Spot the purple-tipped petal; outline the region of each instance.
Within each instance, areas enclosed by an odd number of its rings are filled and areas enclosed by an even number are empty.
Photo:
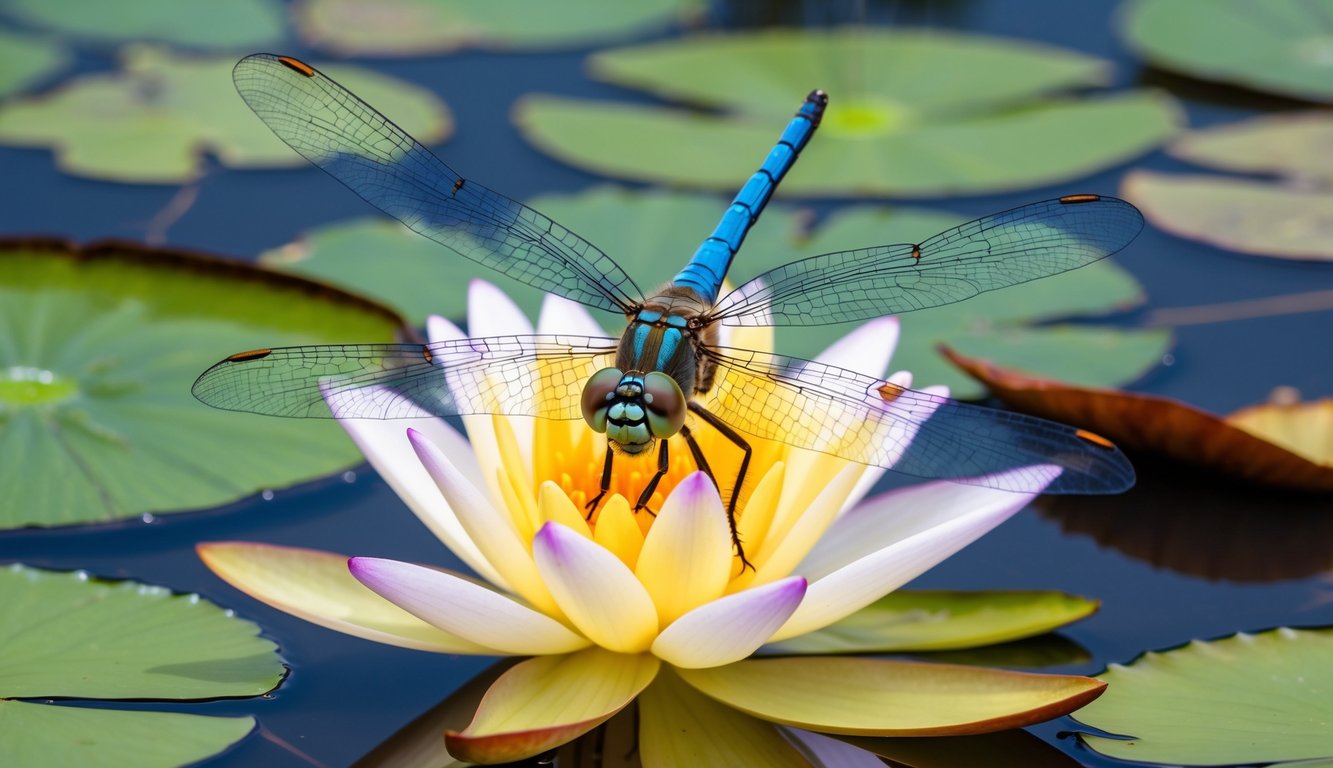
[[[718,599],[689,612],[662,631],[652,646],[652,653],[675,666],[682,668],[701,668],[725,665],[746,658],[767,641],[795,612],[806,594],[807,584],[803,577],[791,577]]]
[[[1035,494],[1013,493],[940,481],[895,491],[843,515],[795,570],[811,579],[806,601],[772,639],[777,641],[819,629],[860,609],[916,577],[1003,522],[1030,502]],[[1056,466],[1043,468],[1051,480],[1060,472]]]
[[[577,629],[600,646],[620,653],[638,653],[647,649],[658,632],[658,618],[651,597],[624,563],[614,554],[597,543],[558,523],[547,522],[533,539],[533,558],[554,601]]]
[[[646,536],[635,567],[635,574],[652,597],[662,625],[669,624],[688,611],[719,597],[725,592],[732,569],[732,544],[725,509],[714,485],[704,472],[694,472],[681,481],[667,498]]]
[[[408,437],[418,457],[457,516],[461,525],[486,559],[492,564],[509,587],[539,610],[555,616],[558,610],[545,587],[525,544],[519,537],[510,520],[492,506],[488,498],[471,483],[436,445],[419,432],[408,430]]]
[[[379,558],[354,557],[348,563],[348,569],[357,580],[384,598],[430,624],[503,654],[514,655],[537,655],[565,653],[588,646],[590,642],[553,619],[516,602],[512,598],[451,573],[409,563]]]

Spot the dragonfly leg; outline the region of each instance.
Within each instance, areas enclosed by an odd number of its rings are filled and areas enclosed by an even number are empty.
[[[699,447],[693,435],[687,426],[682,426],[681,431],[681,435],[685,440],[694,460],[698,470],[704,472],[714,483],[717,486],[716,478],[702,451]]]
[[[591,519],[598,505],[608,492],[611,480],[614,453],[612,449],[608,444],[600,486],[600,492],[590,501],[585,505],[586,513],[585,519]]]
[[[641,510],[646,510],[655,517],[656,513],[646,506],[661,479],[666,473],[669,467],[668,440],[660,440],[658,452],[658,465],[655,473],[641,493],[634,508],[635,513]]]
[[[746,558],[736,525],[735,512],[742,486],[747,473],[752,454],[752,448],[742,436],[728,425],[697,402],[691,400],[688,405],[689,409],[696,414],[743,451],[743,457],[738,470],[734,486],[727,505],[727,516],[733,544],[744,568],[755,569]],[[687,437],[687,441],[691,446],[692,452],[701,470],[706,472],[717,486],[716,478],[708,467],[707,462],[702,460],[702,452],[695,446],[692,435]]]

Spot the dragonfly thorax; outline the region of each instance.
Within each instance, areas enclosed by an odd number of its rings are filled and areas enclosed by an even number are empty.
[[[666,439],[679,432],[685,421],[686,399],[673,377],[659,371],[642,372],[638,371],[624,372],[617,368],[605,368],[593,375],[585,386],[581,400],[582,414],[591,428],[606,435],[611,444],[630,454],[638,454],[650,448],[656,439]]]

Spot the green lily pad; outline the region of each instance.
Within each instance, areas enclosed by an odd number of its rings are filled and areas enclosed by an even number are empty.
[[[1100,676],[1118,690],[1105,701],[1080,711],[1077,720],[1113,733],[1127,734],[1133,738],[1116,740],[1082,733],[1079,737],[1100,753],[1150,762],[1185,765],[1286,764],[1306,766],[1333,760],[1333,732],[1327,727],[1333,713],[1327,693],[1333,683],[1333,630],[1296,630],[1283,628],[1254,635],[1241,634],[1215,641],[1195,641],[1184,647],[1158,653],[1149,653],[1126,666],[1114,665]]]
[[[29,35],[19,35],[0,30],[0,99],[22,91],[68,65],[70,58],[68,51],[53,42],[35,38]]]
[[[81,523],[221,505],[265,488],[282,487],[328,475],[362,460],[337,424],[266,418],[216,411],[195,401],[189,391],[194,378],[212,363],[235,351],[288,344],[392,340],[402,323],[387,309],[327,288],[238,263],[114,243],[79,249],[57,241],[0,240],[0,456],[0,487],[7,489],[7,504],[0,506],[0,528]]]
[[[134,41],[153,41],[196,49],[229,50],[261,48],[282,41],[284,23],[282,6],[272,0],[231,0],[221,3],[210,0],[137,0],[125,3],[109,3],[96,0],[62,0],[56,3],[39,0],[0,0],[0,12],[25,24],[42,28],[82,41],[111,46]]]
[[[1333,260],[1333,165],[1325,148],[1333,142],[1333,118],[1321,112],[1271,116],[1188,133],[1167,148],[1171,154],[1205,166],[1244,173],[1277,175],[1278,180],[1206,175],[1163,174],[1140,170],[1128,175],[1123,184],[1123,194],[1137,204],[1155,225],[1180,237],[1203,241],[1224,249],[1272,257],[1309,260]]]
[[[1119,759],[1192,766],[1284,763],[1290,761],[1333,759],[1333,640],[1333,629],[1301,630],[1283,628],[1252,635],[1242,634],[1214,641],[1199,641],[1165,652],[1150,652],[1127,665],[1113,665],[1099,677],[1109,685],[1106,695],[1077,713],[1077,721],[1128,738],[1116,739],[1080,733],[1080,738],[1095,751]]]
[[[1243,0],[1139,0],[1128,5],[1123,16],[1122,37],[1155,65],[1198,77],[1315,101],[1333,101],[1333,3],[1328,0],[1270,0],[1258,4]]]
[[[1105,261],[1070,273],[980,296],[953,306],[911,313],[903,317],[905,331],[893,367],[914,371],[918,383],[948,383],[959,397],[979,396],[984,389],[938,356],[933,347],[941,341],[989,354],[1033,370],[1104,385],[1128,382],[1156,364],[1171,342],[1167,331],[1064,324],[1035,326],[1031,321],[1124,308],[1144,301],[1141,289],[1125,271]],[[416,324],[432,313],[458,318],[465,313],[467,276],[493,280],[534,317],[542,297],[539,291],[504,280],[392,222],[366,220],[318,228],[298,242],[260,256],[266,264],[348,287],[396,306]],[[529,204],[606,250],[647,291],[670,280],[716,223],[726,205],[722,198],[666,192],[632,192],[602,186],[576,195],[547,195],[533,199]],[[772,267],[814,254],[872,245],[919,241],[961,221],[956,215],[920,209],[852,207],[832,216],[811,234],[805,212],[778,204],[769,207],[739,253],[730,278],[735,285]],[[846,325],[779,329],[777,336],[779,352],[810,357],[850,330]],[[622,331],[624,322],[614,318],[605,325],[612,335]]]
[[[592,72],[605,79],[693,104],[727,109],[726,115],[706,115],[677,109],[538,96],[525,97],[514,110],[519,128],[533,144],[562,160],[606,175],[732,192],[752,173],[803,96],[814,86],[828,90],[832,99],[822,127],[779,191],[791,194],[837,196],[852,194],[931,196],[999,191],[1046,185],[1092,173],[1145,152],[1176,131],[1178,107],[1164,94],[1142,91],[1079,99],[1057,94],[1104,83],[1109,64],[1064,50],[1013,41],[952,33],[859,29],[827,32],[781,30],[724,36],[708,35],[598,54],[592,60]],[[868,81],[855,73],[876,72]]]
[[[1282,186],[1263,181],[1198,174],[1164,174],[1148,171],[1137,171],[1125,176],[1123,194],[1141,208],[1146,218],[1160,228],[1180,237],[1204,242],[1229,250],[1257,255],[1289,259],[1327,261],[1333,260],[1333,192]]]
[[[993,592],[896,591],[842,620],[815,632],[768,646],[768,650],[780,653],[818,654],[955,650],[1001,643],[1042,634],[1087,616],[1096,610],[1098,601],[1056,592],[1027,591]]]
[[[583,0],[553,4],[533,4],[524,0],[494,0],[484,3],[445,2],[438,0],[387,0],[369,6],[357,0],[302,0],[293,10],[301,37],[311,45],[343,55],[407,56],[450,52],[465,48],[524,50],[581,47],[686,21],[702,12],[702,0],[651,0],[629,3],[607,3],[600,0]]]
[[[1281,113],[1190,131],[1168,145],[1167,153],[1203,166],[1242,173],[1271,174],[1308,184],[1333,183],[1333,155],[1327,148],[1333,145],[1333,116],[1326,111]]]
[[[254,729],[253,717],[228,718],[165,712],[110,710],[14,700],[40,698],[191,700],[262,695],[277,686],[285,673],[272,642],[259,637],[259,627],[193,595],[175,595],[166,589],[129,581],[113,582],[90,579],[83,572],[55,573],[15,564],[0,568],[0,744],[0,764],[17,768],[55,765],[172,766],[193,762],[225,749]]]
[[[279,139],[243,104],[230,81],[234,58],[182,58],[160,50],[140,47],[128,52],[121,72],[89,74],[73,79],[54,92],[0,106],[0,144],[54,148],[60,168],[71,174],[115,181],[147,183],[181,183],[195,178],[203,171],[202,154],[207,151],[231,168],[303,167],[306,162]],[[426,144],[442,140],[452,128],[448,109],[430,91],[359,68],[335,65],[321,68],[385,112]]]

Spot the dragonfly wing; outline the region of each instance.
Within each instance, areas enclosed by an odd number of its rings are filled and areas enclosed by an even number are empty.
[[[923,478],[949,479],[1012,491],[1037,491],[1050,479],[1049,465],[1062,470],[1044,492],[1088,494],[1117,493],[1132,486],[1135,473],[1124,456],[1111,443],[1068,426],[1020,414],[961,403],[941,396],[903,388],[878,379],[821,363],[745,350],[708,348],[704,354],[718,366],[711,392],[696,399],[704,406],[740,432]]]
[[[560,419],[580,419],[580,394],[589,375],[610,364],[616,343],[614,339],[556,335],[533,335],[465,339],[427,344],[372,344],[301,346],[237,353],[212,366],[199,377],[191,390],[200,401],[221,409],[300,418],[349,418],[390,419],[492,413]]]
[[[237,90],[252,110],[287,144],[376,207],[464,257],[494,269],[524,283],[596,308],[627,314],[639,304],[642,294],[630,278],[609,256],[575,234],[528,207],[462,177],[380,113],[321,72],[292,58],[256,53],[241,60],[232,73]]]
[[[819,255],[775,268],[738,287],[718,303],[708,316],[729,325],[818,325],[856,321],[953,303],[986,292],[1074,269],[1104,258],[1125,247],[1142,229],[1143,219],[1136,207],[1119,199],[1092,195],[1075,195],[1022,206],[960,225],[918,244],[890,245]]]

